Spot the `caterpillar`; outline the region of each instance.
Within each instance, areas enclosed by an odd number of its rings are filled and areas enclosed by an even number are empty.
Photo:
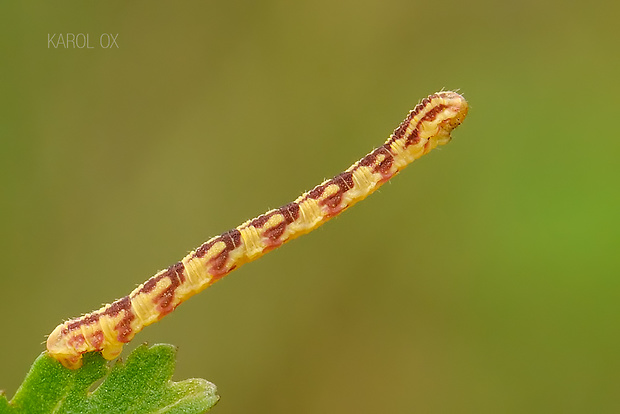
[[[126,296],[95,311],[65,322],[56,327],[47,339],[47,352],[69,369],[81,367],[83,353],[101,351],[104,358],[111,360],[120,354],[124,345],[146,326],[156,322],[171,312],[181,303],[214,283],[243,264],[256,259],[271,250],[294,238],[309,232],[369,195],[410,163],[438,146],[450,142],[450,132],[463,121],[468,111],[468,104],[462,96],[454,92],[442,91],[431,95],[421,101],[408,115],[382,146],[375,149],[346,170],[303,194],[291,203],[267,212],[207,241],[180,261],[157,273]]]

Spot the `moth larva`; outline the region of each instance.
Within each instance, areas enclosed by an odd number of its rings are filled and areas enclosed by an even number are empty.
[[[449,142],[451,131],[463,121],[469,106],[462,96],[454,92],[444,91],[431,95],[418,104],[382,146],[374,150],[340,174],[324,182],[287,205],[267,212],[207,241],[180,261],[155,275],[126,296],[93,312],[59,325],[48,337],[47,348],[50,355],[69,368],[79,368],[82,363],[82,354],[100,350],[106,359],[113,359],[119,355],[124,345],[146,326],[157,321],[172,311],[181,303],[245,263],[253,260],[288,241],[312,230],[370,194],[414,160],[427,153],[437,146]]]

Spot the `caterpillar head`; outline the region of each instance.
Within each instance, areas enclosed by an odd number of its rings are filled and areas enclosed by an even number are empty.
[[[422,117],[421,124],[421,135],[424,136],[425,132],[430,135],[428,144],[426,144],[427,152],[439,145],[443,145],[447,143],[451,140],[451,131],[463,122],[469,109],[467,101],[459,94],[451,91],[445,91],[434,94],[429,97],[432,106],[425,116],[429,118],[427,122]]]

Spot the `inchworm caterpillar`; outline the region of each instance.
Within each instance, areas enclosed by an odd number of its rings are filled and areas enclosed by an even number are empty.
[[[69,368],[79,368],[82,363],[82,354],[93,351],[101,351],[105,359],[114,359],[119,355],[124,345],[146,326],[156,322],[190,297],[203,290],[243,264],[253,260],[292,239],[309,232],[370,194],[410,163],[438,146],[449,142],[451,131],[463,121],[469,106],[462,96],[453,92],[445,91],[436,93],[422,100],[410,113],[384,144],[367,155],[343,172],[298,197],[295,201],[266,213],[207,241],[180,261],[155,275],[124,297],[93,312],[59,325],[48,337],[47,348],[50,355]]]

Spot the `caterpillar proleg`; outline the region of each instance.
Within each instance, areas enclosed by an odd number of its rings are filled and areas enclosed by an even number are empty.
[[[451,131],[463,121],[468,111],[468,104],[462,96],[454,92],[444,91],[430,95],[418,104],[382,146],[374,150],[341,173],[303,194],[291,203],[267,212],[207,241],[180,261],[154,275],[128,295],[95,311],[62,323],[48,336],[47,347],[49,354],[67,367],[74,369],[81,366],[83,353],[98,351],[107,359],[113,359],[119,355],[124,345],[146,326],[158,321],[190,297],[203,290],[246,262],[252,261],[288,241],[309,232],[369,195],[410,163],[438,146],[449,142]]]

